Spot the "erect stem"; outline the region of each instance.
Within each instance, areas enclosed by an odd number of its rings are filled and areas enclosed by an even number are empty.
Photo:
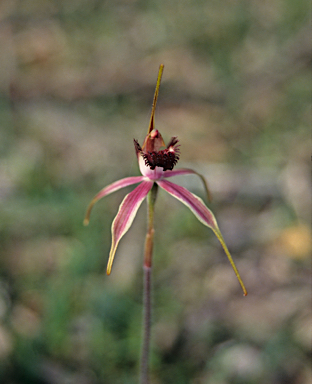
[[[149,384],[149,355],[151,328],[151,268],[144,265],[144,282],[143,305],[143,337],[141,355],[141,384]]]
[[[154,228],[154,207],[157,195],[158,186],[155,182],[147,197],[148,209],[148,228],[146,236],[144,258],[144,265],[143,267],[144,271],[143,314],[143,337],[141,357],[141,384],[149,384],[149,356],[151,329],[151,280],[152,260],[153,250]]]

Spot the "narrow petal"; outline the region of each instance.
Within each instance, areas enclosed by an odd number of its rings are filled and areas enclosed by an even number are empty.
[[[144,176],[136,176],[134,177],[128,177],[117,181],[109,185],[104,188],[93,198],[88,207],[86,213],[84,221],[84,225],[88,225],[92,208],[97,201],[105,196],[114,192],[120,189],[140,182],[144,180]]]
[[[131,226],[138,209],[152,187],[154,182],[152,181],[144,181],[138,186],[130,193],[125,197],[120,206],[117,214],[112,224],[112,242],[107,268],[107,274],[109,275],[111,271],[112,265],[118,244],[121,239]]]
[[[184,188],[166,180],[159,180],[157,184],[188,207],[203,224],[211,228],[217,237],[221,244],[229,260],[234,271],[243,290],[245,296],[248,294],[245,287],[240,276],[232,258],[225,243],[222,235],[218,227],[217,222],[213,214],[206,206],[201,199]]]
[[[204,176],[197,172],[191,169],[183,168],[180,169],[176,169],[171,171],[169,170],[164,172],[163,177],[163,178],[167,178],[180,175],[193,174],[199,176],[203,183],[207,197],[209,202],[212,201],[212,196],[205,178],[204,177]]]
[[[217,228],[217,223],[215,218],[211,211],[209,210],[201,199],[183,187],[173,183],[166,180],[157,181],[158,185],[191,209],[191,210],[200,221],[205,225],[211,228]]]

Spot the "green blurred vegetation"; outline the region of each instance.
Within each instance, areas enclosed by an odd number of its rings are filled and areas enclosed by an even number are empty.
[[[0,382],[4,384],[86,384],[137,383],[141,341],[142,277],[141,265],[145,232],[145,203],[140,210],[132,228],[119,245],[111,277],[106,277],[105,270],[110,244],[110,227],[124,194],[130,190],[117,192],[98,203],[87,228],[82,225],[86,205],[99,189],[119,178],[138,174],[132,138],[142,141],[146,133],[159,63],[165,63],[165,68],[156,115],[156,125],[167,141],[172,136],[178,135],[181,145],[180,166],[193,167],[206,176],[214,197],[212,208],[249,292],[244,299],[232,270],[215,238],[185,207],[161,191],[156,206],[156,234],[153,303],[152,384],[311,384],[312,376],[309,360],[311,332],[310,312],[310,186],[309,182],[311,71],[311,34],[309,30],[309,4],[306,0],[238,1],[181,1],[3,0],[0,6]],[[175,180],[204,198],[200,182],[191,176]]]

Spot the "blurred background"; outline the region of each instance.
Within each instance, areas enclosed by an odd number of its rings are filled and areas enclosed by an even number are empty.
[[[184,205],[160,190],[156,206],[156,232],[153,279],[153,336],[151,360],[152,384],[312,384],[310,354],[312,326],[311,322],[310,157],[311,41],[309,3],[305,0],[223,0],[144,1],[136,0],[2,0],[0,4],[0,368],[0,382],[4,384],[137,384],[141,341],[143,247],[146,228],[146,202],[142,205],[131,229],[120,243],[111,276],[107,277],[105,271],[110,245],[110,225],[123,198],[133,187],[115,193],[96,204],[88,228],[81,225],[87,204],[102,187],[120,178],[139,174],[132,138],[141,143],[146,135],[159,64],[164,63],[165,67],[156,115],[156,125],[167,143],[172,136],[178,136],[181,146],[180,167],[192,167],[207,178],[214,199],[210,205],[249,292],[245,298],[222,248],[210,230],[202,225]],[[200,180],[192,176],[179,177],[174,181],[206,199]]]

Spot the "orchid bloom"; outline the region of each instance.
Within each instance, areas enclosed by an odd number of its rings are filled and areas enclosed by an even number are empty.
[[[173,169],[179,160],[180,152],[177,137],[172,138],[167,146],[158,130],[154,130],[154,115],[163,68],[161,64],[158,76],[148,133],[141,148],[137,140],[133,140],[140,170],[142,175],[123,178],[107,186],[98,193],[89,204],[84,221],[84,225],[88,225],[91,211],[95,203],[102,198],[122,188],[139,183],[139,185],[131,192],[127,194],[120,205],[118,212],[112,224],[112,241],[107,268],[107,275],[111,273],[112,266],[117,247],[121,239],[130,228],[138,210],[141,204],[151,190],[155,183],[174,197],[179,200],[191,210],[200,222],[212,229],[220,242],[228,258],[242,288],[245,296],[248,295],[246,289],[225,243],[222,235],[218,227],[217,222],[213,214],[200,198],[185,188],[169,181],[167,179],[174,176],[192,174],[198,175],[203,181],[209,200],[210,196],[207,185],[203,176],[191,169]]]

